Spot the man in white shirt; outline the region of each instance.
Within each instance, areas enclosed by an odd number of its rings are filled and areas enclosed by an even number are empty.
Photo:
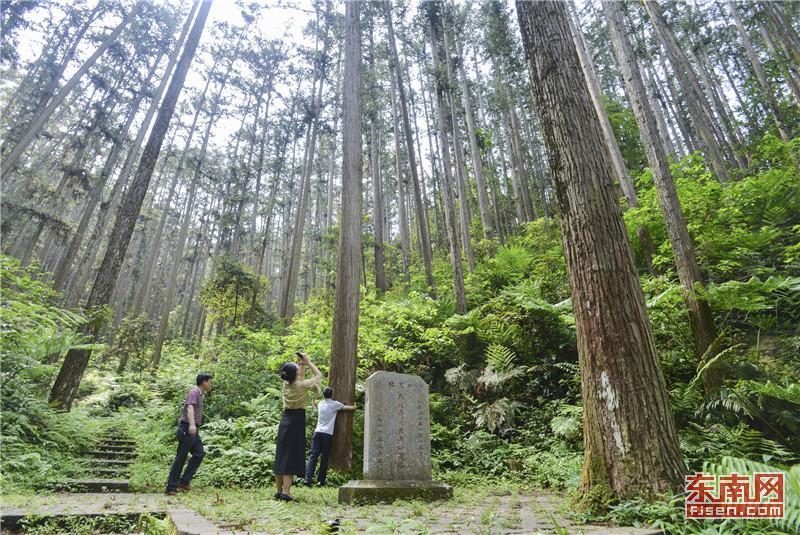
[[[331,387],[326,387],[323,392],[324,399],[318,404],[318,423],[312,438],[312,449],[307,463],[305,477],[305,485],[311,486],[318,459],[320,464],[317,480],[319,486],[325,486],[328,463],[328,457],[333,438],[334,429],[337,413],[341,410],[355,410],[356,405],[346,405],[332,399],[333,391]]]

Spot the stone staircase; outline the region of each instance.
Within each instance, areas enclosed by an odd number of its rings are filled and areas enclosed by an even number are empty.
[[[64,482],[64,486],[72,492],[127,492],[129,488],[130,467],[136,457],[134,441],[119,437],[118,433],[109,430],[105,436],[96,444],[94,449],[86,453],[89,477],[78,479],[70,479]]]

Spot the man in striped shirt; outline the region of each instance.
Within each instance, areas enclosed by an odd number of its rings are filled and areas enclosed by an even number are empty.
[[[166,490],[166,495],[175,495],[178,490],[187,491],[191,490],[190,483],[204,456],[203,445],[198,430],[202,422],[203,412],[203,394],[212,390],[212,375],[202,373],[197,376],[196,381],[197,386],[190,390],[183,405],[176,434],[178,441],[177,453],[169,474]],[[192,456],[185,470],[182,469],[190,452]]]

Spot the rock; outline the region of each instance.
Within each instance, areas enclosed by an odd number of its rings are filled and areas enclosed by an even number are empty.
[[[388,502],[397,499],[421,499],[428,500],[452,497],[452,488],[441,482],[431,481],[430,431],[428,385],[418,376],[381,371],[370,376],[366,382],[366,395],[363,480],[349,482],[339,489],[339,503],[352,503]]]

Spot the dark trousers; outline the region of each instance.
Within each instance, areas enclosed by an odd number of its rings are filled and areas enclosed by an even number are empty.
[[[201,438],[199,432],[194,436],[190,435],[188,431],[189,427],[188,423],[180,422],[176,433],[178,444],[176,456],[171,468],[167,484],[167,490],[176,490],[180,482],[189,485],[205,454]],[[189,453],[191,453],[191,457],[184,471],[183,468]]]
[[[320,463],[317,481],[321,484],[325,484],[328,465],[328,458],[333,436],[325,433],[315,432],[312,438],[312,446],[311,451],[306,468],[305,479],[307,485],[311,485],[318,458]]]

